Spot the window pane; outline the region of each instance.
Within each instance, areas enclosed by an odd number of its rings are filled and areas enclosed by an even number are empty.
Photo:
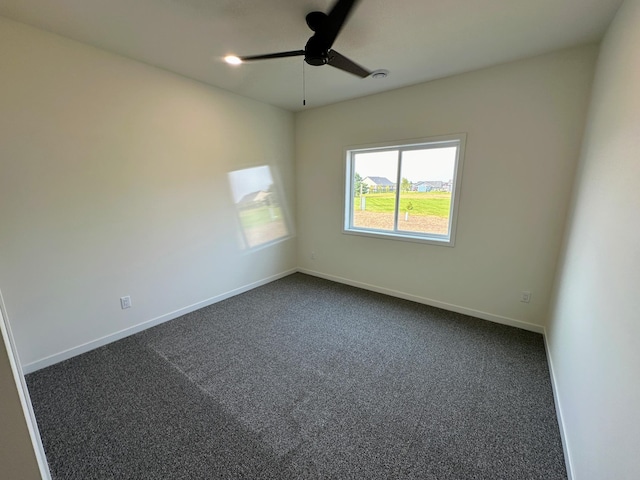
[[[396,195],[396,185],[398,162],[398,151],[385,151],[383,152],[374,152],[358,153],[354,155],[353,166],[354,177],[353,182],[353,226],[358,228],[394,231],[394,226]]]
[[[400,197],[398,223],[398,230],[425,234],[448,235],[451,211],[451,199],[457,147],[446,147],[416,150],[402,151]]]

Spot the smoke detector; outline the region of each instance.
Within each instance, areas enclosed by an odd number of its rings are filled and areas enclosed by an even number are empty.
[[[389,71],[384,69],[379,69],[374,71],[373,71],[370,76],[374,79],[382,79],[386,78],[389,74]]]

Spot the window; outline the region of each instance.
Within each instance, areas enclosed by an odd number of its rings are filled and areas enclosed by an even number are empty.
[[[350,148],[346,149],[346,190],[344,228],[345,233],[425,242],[453,246],[454,242],[457,209],[459,197],[465,138],[463,134],[399,143]]]

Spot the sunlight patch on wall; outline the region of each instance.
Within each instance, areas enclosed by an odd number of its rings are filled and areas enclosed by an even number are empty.
[[[288,213],[282,199],[279,186],[276,182],[269,166],[265,165],[231,172],[228,175],[230,185],[240,225],[243,248],[251,249],[264,246],[284,240],[290,236],[290,230],[287,219]]]

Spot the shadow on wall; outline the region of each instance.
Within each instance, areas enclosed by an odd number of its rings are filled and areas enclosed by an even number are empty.
[[[283,241],[291,236],[291,230],[288,211],[282,197],[280,185],[275,181],[270,167],[265,165],[229,172],[228,177],[240,227],[240,241],[243,249],[254,249]]]

